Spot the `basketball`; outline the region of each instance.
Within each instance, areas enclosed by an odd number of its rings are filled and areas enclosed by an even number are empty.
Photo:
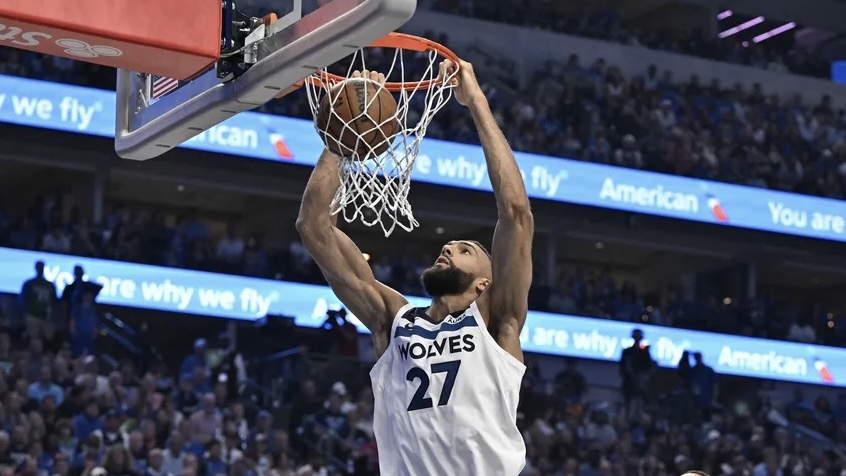
[[[396,119],[397,103],[391,92],[375,81],[364,78],[351,78],[333,86],[321,100],[316,119],[316,126],[328,150],[338,156],[349,159],[364,160],[383,153],[389,149],[393,139],[400,130],[400,122]]]

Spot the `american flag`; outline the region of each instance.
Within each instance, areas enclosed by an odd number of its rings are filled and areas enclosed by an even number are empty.
[[[174,90],[179,87],[179,80],[161,76],[154,76],[154,79],[152,83],[152,98],[157,99]]]

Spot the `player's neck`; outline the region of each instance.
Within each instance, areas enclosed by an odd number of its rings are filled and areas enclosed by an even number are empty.
[[[443,320],[452,313],[459,311],[463,311],[468,308],[470,304],[477,298],[474,294],[470,296],[463,294],[459,295],[450,295],[431,298],[433,299],[427,311],[428,316],[433,320],[439,322]]]

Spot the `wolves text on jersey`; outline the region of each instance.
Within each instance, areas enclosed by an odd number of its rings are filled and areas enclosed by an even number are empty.
[[[397,344],[398,351],[403,360],[407,360],[410,358],[414,360],[425,359],[442,355],[472,352],[476,349],[476,345],[473,334],[464,334],[438,338],[426,344],[418,342],[406,342]]]

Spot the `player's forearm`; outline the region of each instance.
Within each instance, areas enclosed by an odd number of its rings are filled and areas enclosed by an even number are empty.
[[[498,125],[485,99],[472,104],[469,108],[480,138],[480,142],[484,152],[492,188],[496,198],[499,216],[510,216],[530,213],[529,201],[521,174],[513,153],[506,139]]]
[[[331,202],[340,185],[338,173],[338,159],[328,152],[324,151],[311,174],[304,193],[297,221],[297,228],[301,235],[309,232],[324,233],[326,228],[336,225],[336,217],[330,214]]]

